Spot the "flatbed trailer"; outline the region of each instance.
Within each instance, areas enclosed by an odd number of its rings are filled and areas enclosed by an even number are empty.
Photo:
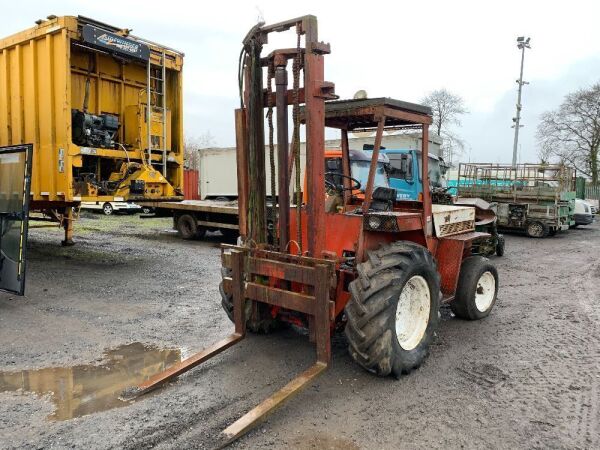
[[[574,169],[564,165],[520,164],[515,167],[488,163],[460,163],[457,189],[459,199],[470,198],[479,198],[496,205],[496,212],[499,228],[523,230],[531,237],[542,237],[551,236],[562,230],[568,230],[573,223],[575,197],[574,182],[576,173]]]
[[[185,200],[179,202],[175,201],[157,202],[149,201],[137,203],[142,207],[153,208],[155,217],[173,217],[173,227],[183,239],[201,239],[209,231],[220,231],[227,239],[234,239],[239,235],[238,216],[238,201],[198,200]]]

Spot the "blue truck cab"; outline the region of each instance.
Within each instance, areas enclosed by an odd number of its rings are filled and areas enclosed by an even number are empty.
[[[389,160],[389,186],[397,190],[397,200],[420,200],[419,196],[423,191],[423,186],[419,164],[421,151],[412,149],[382,149],[381,153],[386,155]],[[446,188],[446,182],[444,177],[447,167],[442,158],[430,153],[428,161],[428,170],[431,188]]]

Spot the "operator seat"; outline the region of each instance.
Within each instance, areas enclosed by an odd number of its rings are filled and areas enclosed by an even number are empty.
[[[374,189],[372,196],[372,201],[369,209],[373,211],[393,211],[393,203],[397,196],[397,190],[393,188],[379,186]]]

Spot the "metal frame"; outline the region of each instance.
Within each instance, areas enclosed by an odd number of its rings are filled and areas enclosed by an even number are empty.
[[[32,171],[33,144],[18,145],[5,147],[0,147],[0,154],[17,153],[25,153],[25,171],[23,179],[23,200],[21,214],[16,214],[17,218],[21,223],[21,232],[20,255],[18,275],[18,280],[20,283],[19,290],[4,289],[0,288],[0,291],[13,293],[20,296],[24,296],[25,284],[26,266],[27,262],[26,255],[27,248],[28,228],[29,214],[30,194]],[[0,212],[0,233],[3,227],[2,223],[7,215],[11,220],[12,213],[4,213]],[[0,234],[0,242],[2,238]]]
[[[341,100],[326,103],[325,114],[325,126],[340,129],[342,133],[342,166],[345,175],[350,175],[350,161],[348,139],[348,132],[358,129],[365,130],[376,130],[375,140],[367,185],[365,191],[365,199],[362,205],[363,215],[368,211],[372,200],[375,173],[384,130],[391,128],[396,129],[409,128],[414,129],[416,125],[421,129],[422,137],[421,162],[420,163],[422,180],[426,180],[428,176],[428,158],[423,158],[422,154],[428,155],[429,126],[432,122],[431,112],[430,108],[424,106],[387,98]],[[431,202],[429,192],[429,184],[423,182],[423,200],[420,204],[422,209],[421,214],[427,240],[432,237],[433,232],[431,210]],[[350,191],[346,191],[343,203],[348,204]],[[359,242],[359,255],[363,255],[363,243]],[[344,182],[348,189],[350,180],[345,177]],[[306,120],[304,114],[301,119]]]
[[[496,200],[500,198],[517,202],[525,199],[529,201],[533,200],[552,201],[560,197],[560,192],[569,191],[575,191],[576,170],[568,166],[556,164],[552,165],[534,164],[521,164],[514,166],[489,163],[461,163],[459,167],[457,191],[459,196],[463,193],[475,193],[479,196]],[[538,183],[557,182],[559,186],[543,186]]]

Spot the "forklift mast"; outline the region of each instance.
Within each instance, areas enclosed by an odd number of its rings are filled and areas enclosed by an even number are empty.
[[[304,105],[305,114],[303,120],[306,130],[306,151],[307,203],[303,206],[300,196],[296,197],[294,203],[298,214],[302,210],[306,211],[308,238],[304,248],[300,231],[302,224],[298,221],[296,241],[299,247],[299,252],[309,256],[321,257],[326,241],[325,224],[324,128],[325,99],[335,99],[333,83],[324,81],[324,55],[331,53],[329,45],[318,41],[317,18],[310,15],[272,25],[253,28],[245,38],[240,70],[241,108],[235,111],[239,207],[240,211],[240,234],[243,241],[251,240],[257,244],[266,244],[266,227],[267,209],[265,205],[266,193],[264,129],[264,108],[269,107],[270,137],[268,142],[273,143],[272,107],[276,105],[278,181],[277,200],[277,233],[279,250],[285,252],[289,245],[290,187],[293,169],[299,174],[300,128],[299,116],[300,105]],[[276,49],[265,58],[261,57],[262,47],[267,44],[269,34],[293,29],[297,32],[297,48]],[[293,124],[291,151],[288,146],[288,107],[291,103]],[[292,60],[292,88],[288,90],[288,63]],[[262,89],[266,70],[268,89]],[[271,82],[275,77],[276,91],[272,93]],[[271,159],[273,168],[274,152],[271,144]],[[300,86],[300,71],[305,75]],[[302,36],[304,36],[304,47],[300,46]],[[299,194],[298,182],[294,194]],[[271,172],[271,179],[275,180],[275,174]]]

